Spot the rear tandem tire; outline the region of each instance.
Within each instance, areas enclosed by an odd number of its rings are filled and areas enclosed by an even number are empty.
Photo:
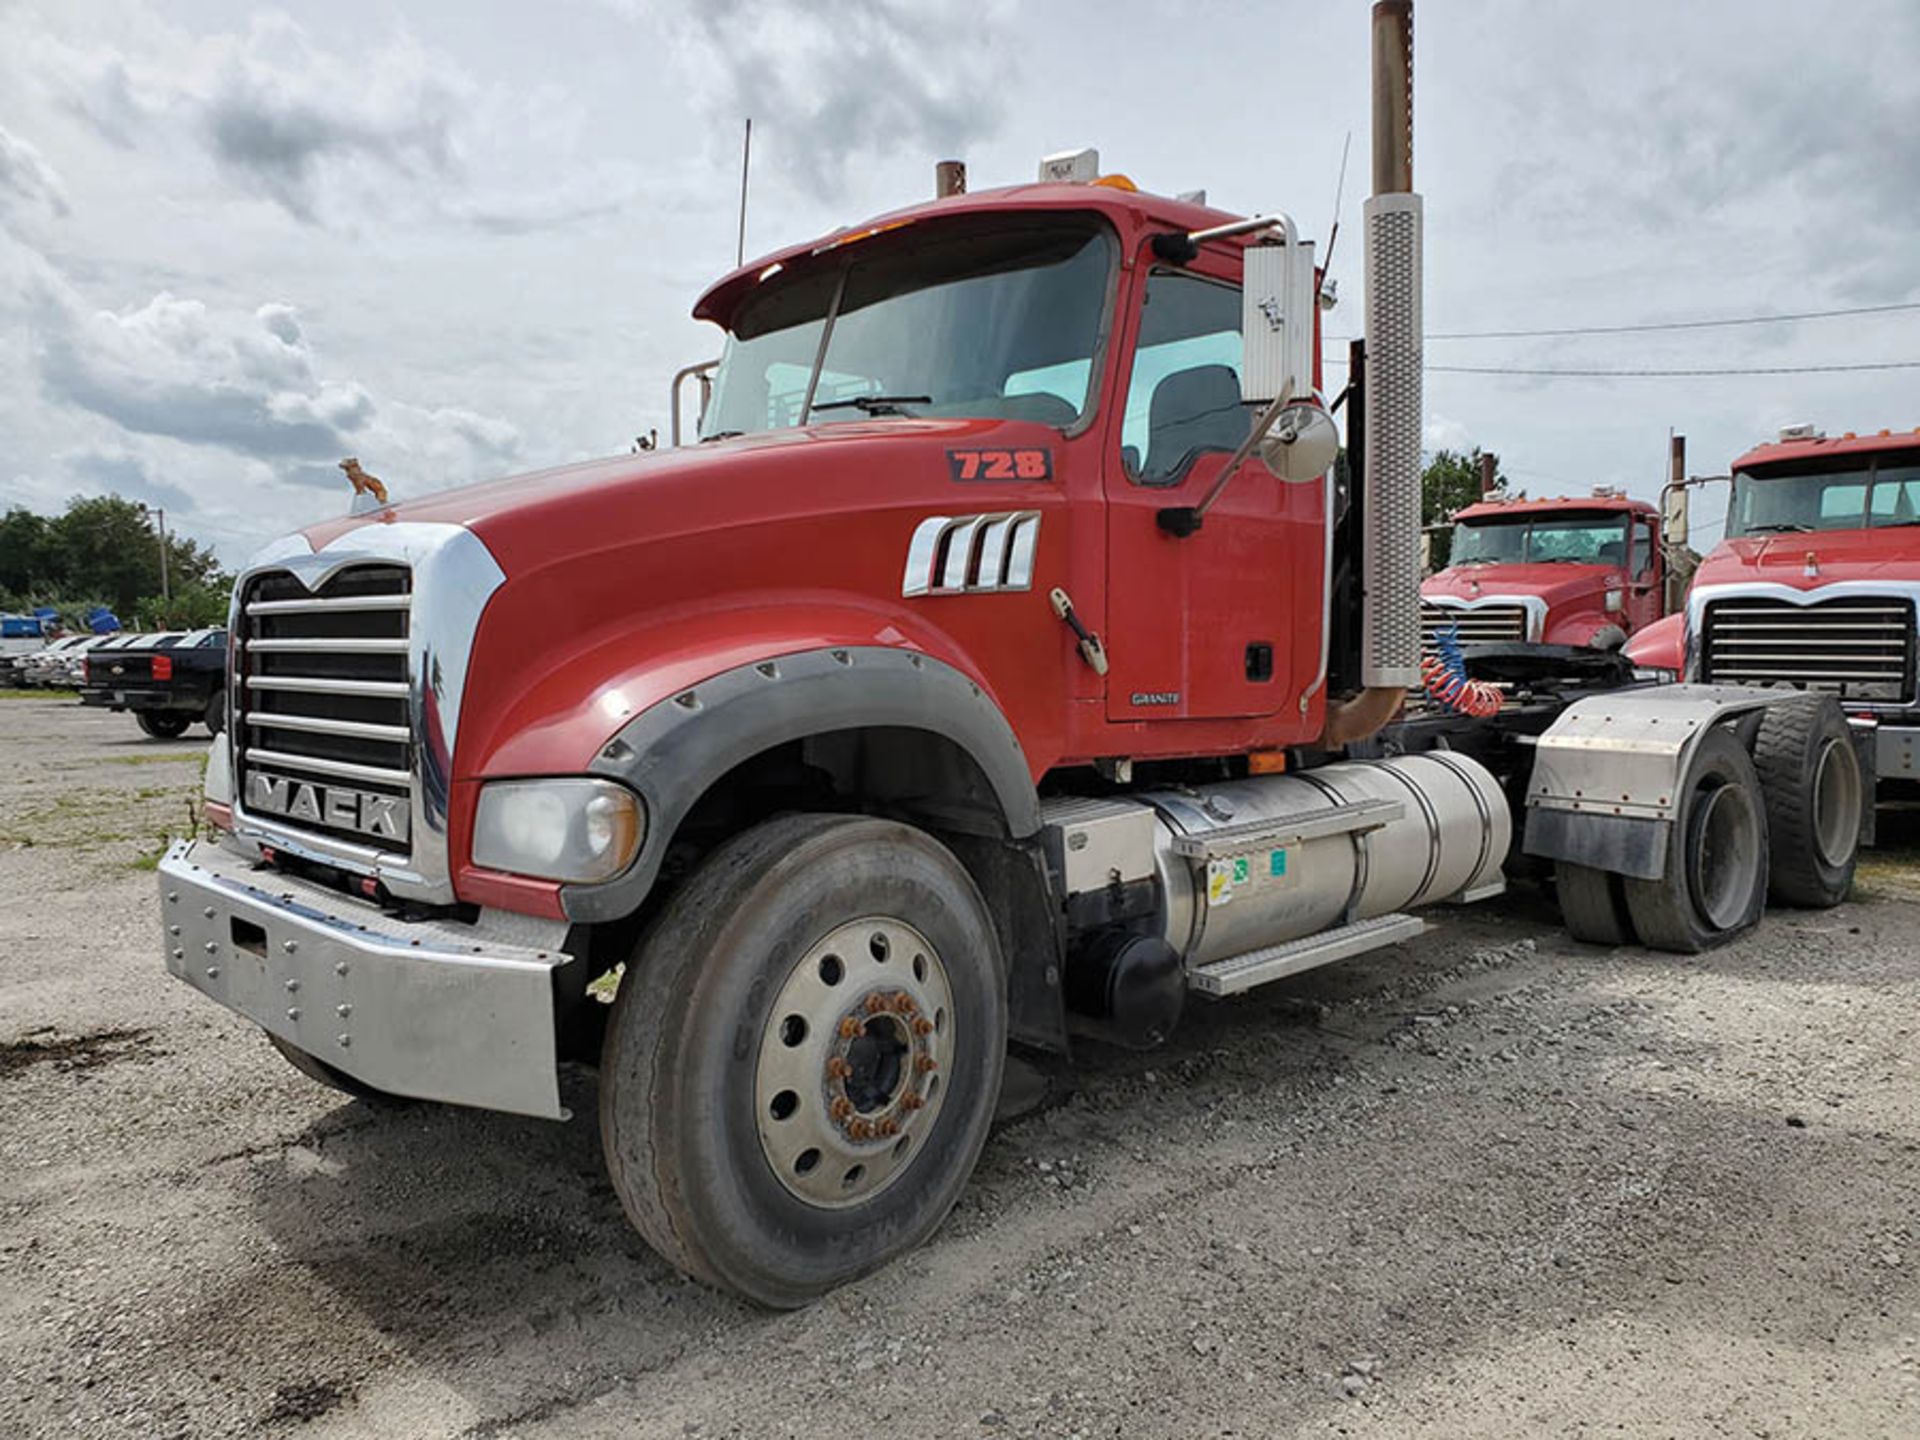
[[[1624,876],[1584,865],[1561,861],[1555,867],[1555,891],[1566,927],[1574,940],[1605,946],[1633,944],[1637,938],[1624,892]]]
[[[968,1180],[986,1139],[1000,1091],[1007,1037],[1006,976],[992,918],[966,869],[931,835],[892,821],[818,814],[776,818],[736,837],[712,852],[667,904],[627,967],[607,1030],[600,1071],[600,1123],[609,1176],[632,1223],[662,1256],[689,1275],[772,1308],[796,1308],[918,1246],[943,1222]]]
[[[135,714],[136,721],[142,731],[150,737],[158,739],[175,739],[184,734],[191,722],[191,717],[177,712],[161,710],[137,710]]]
[[[1771,836],[1769,878],[1770,898],[1779,903],[1806,908],[1831,908],[1847,898],[1855,871],[1863,805],[1872,804],[1844,712],[1833,697],[1811,695],[1768,706],[1755,739],[1753,758],[1764,796]]]
[[[1657,880],[1624,877],[1624,894],[1639,940],[1653,949],[1695,954],[1730,940],[1756,924],[1764,910],[1768,859],[1767,816],[1752,759],[1732,731],[1718,726],[1701,739],[1690,762],[1684,784],[1684,792],[1668,846],[1664,874]]]

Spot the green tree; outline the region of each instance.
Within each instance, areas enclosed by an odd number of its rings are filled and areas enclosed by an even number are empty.
[[[1432,570],[1444,569],[1450,557],[1452,534],[1448,523],[1455,512],[1481,497],[1481,449],[1477,446],[1469,453],[1442,449],[1429,460],[1422,477],[1422,523],[1430,538],[1429,563]],[[1495,484],[1505,483],[1495,459]]]
[[[144,598],[160,596],[162,587],[158,533],[144,506],[119,496],[77,497],[69,503],[66,513],[50,523],[64,562],[60,588],[66,592],[102,595],[124,618],[135,614]],[[167,537],[168,580],[178,592],[214,582],[220,571],[214,554],[197,543],[172,534]]]
[[[59,587],[64,573],[64,559],[59,553],[58,540],[49,520],[17,505],[0,517],[0,591],[22,596]]]

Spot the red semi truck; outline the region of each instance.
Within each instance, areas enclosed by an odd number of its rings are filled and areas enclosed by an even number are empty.
[[[1542,643],[1614,649],[1661,615],[1665,573],[1658,515],[1650,504],[1611,490],[1596,490],[1591,496],[1532,499],[1492,496],[1455,513],[1448,565],[1422,583],[1421,621],[1428,638],[1451,629],[1466,643]]]
[[[209,803],[225,834],[173,846],[159,869],[159,911],[168,970],[264,1029],[291,1063],[325,1084],[566,1119],[558,1067],[597,1064],[599,1118],[611,1182],[637,1229],[685,1272],[772,1306],[796,1306],[920,1243],[951,1209],[987,1138],[1010,1042],[1064,1053],[1077,1035],[1146,1047],[1167,1037],[1191,994],[1217,998],[1419,933],[1419,907],[1499,894],[1506,865],[1550,871],[1575,935],[1695,951],[1755,925],[1766,898],[1834,904],[1853,862],[1814,876],[1791,832],[1813,803],[1797,776],[1844,721],[1830,699],[1631,682],[1592,664],[1523,676],[1491,719],[1438,712],[1392,723],[1419,671],[1420,199],[1410,190],[1410,4],[1375,6],[1375,194],[1366,207],[1367,335],[1342,396],[1352,478],[1336,483],[1334,425],[1319,386],[1319,282],[1312,247],[1283,215],[1241,219],[1102,179],[1086,154],[1047,162],[1046,183],[944,198],[777,252],[720,279],[695,306],[726,335],[696,443],[443,494],[314,526],[271,547],[236,581],[228,733],[209,762]]]
[[[1627,651],[1636,664],[1716,685],[1745,685],[1826,693],[1836,697],[1874,754],[1873,770],[1882,784],[1908,784],[1920,777],[1920,672],[1917,668],[1916,606],[1920,606],[1920,431],[1825,436],[1806,424],[1784,428],[1776,441],[1755,447],[1734,462],[1725,537],[1699,564],[1683,610],[1633,639]]]

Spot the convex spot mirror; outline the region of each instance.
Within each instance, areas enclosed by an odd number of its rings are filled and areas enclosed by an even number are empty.
[[[1319,404],[1303,402],[1284,406],[1257,446],[1261,459],[1273,474],[1284,481],[1304,482],[1322,478],[1335,462],[1339,445],[1337,426],[1325,408]]]

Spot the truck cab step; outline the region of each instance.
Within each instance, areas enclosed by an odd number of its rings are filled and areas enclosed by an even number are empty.
[[[1188,988],[1215,997],[1231,995],[1313,968],[1417,937],[1428,927],[1416,916],[1395,912],[1188,968]]]

